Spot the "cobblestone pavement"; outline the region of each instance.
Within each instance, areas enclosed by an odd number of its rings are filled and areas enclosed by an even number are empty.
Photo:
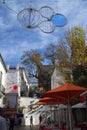
[[[27,126],[16,126],[15,125],[14,130],[39,130],[39,126],[31,126],[33,127]]]

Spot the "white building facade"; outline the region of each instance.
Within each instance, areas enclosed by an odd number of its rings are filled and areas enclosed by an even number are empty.
[[[15,67],[10,67],[5,65],[2,57],[0,53],[0,107],[4,107],[17,108],[18,106],[18,104],[20,97],[28,97],[29,95],[29,83],[27,74],[24,68],[23,67],[19,67],[19,65],[18,65]]]
[[[62,84],[65,84],[66,82],[70,82],[67,80],[72,79],[72,72],[71,72],[71,69],[69,67],[62,67],[59,64],[58,60],[55,60],[55,67],[53,71],[52,76],[51,76],[51,89],[55,88],[62,85]],[[63,76],[66,75],[66,77]],[[68,77],[68,78],[65,78]],[[68,79],[68,78],[70,78]]]
[[[57,68],[55,68],[51,77],[51,89],[55,88],[65,83],[66,82],[59,69]]]
[[[20,67],[17,66],[16,68],[12,68],[12,67],[7,69],[6,80],[6,91],[4,92],[9,93],[17,93],[19,97],[22,96],[28,96],[29,85],[28,78],[27,76],[24,68]]]
[[[2,57],[0,53],[0,107],[3,107],[5,105],[5,101],[3,101],[5,98],[5,94],[4,96],[5,92],[5,82],[7,70]]]
[[[17,107],[19,97],[22,97],[20,96],[24,97],[28,97],[29,93],[29,84],[27,75],[24,68],[20,67],[19,68],[18,64],[16,68],[14,68],[7,66],[6,81],[6,85],[5,92],[7,99],[8,97],[10,107],[15,108]],[[12,100],[14,100],[14,104],[13,101]]]

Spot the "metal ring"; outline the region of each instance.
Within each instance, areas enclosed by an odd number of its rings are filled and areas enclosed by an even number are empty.
[[[38,27],[40,15],[38,11],[39,10],[37,10],[33,8],[28,8],[21,10],[17,15],[17,19],[21,25],[25,27],[26,28],[30,28],[28,29]]]
[[[55,25],[51,22],[53,21],[47,20],[42,22],[38,25],[38,26],[42,32],[46,33],[50,33],[54,32],[55,28]]]
[[[55,12],[54,11],[51,7],[47,6],[42,6],[44,7],[41,7],[39,11],[42,17],[47,18],[49,20],[50,20],[52,16],[53,16]]]
[[[53,15],[51,19],[53,23],[56,27],[62,27],[66,25],[67,24],[67,20],[65,16],[62,14],[58,13],[54,15]]]

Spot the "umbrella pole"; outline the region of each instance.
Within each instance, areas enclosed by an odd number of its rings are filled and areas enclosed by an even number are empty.
[[[60,130],[60,114],[59,103],[57,108],[59,109],[57,109],[58,115],[58,127]]]
[[[51,118],[51,128],[52,126],[52,106],[50,106]]]
[[[67,103],[66,115],[66,129],[68,130],[69,128],[69,120],[68,109],[68,105]]]
[[[71,113],[70,100],[68,95],[68,105],[69,117],[69,124],[70,130],[72,130],[72,122],[71,117]]]
[[[47,111],[46,113],[46,127],[47,125]]]

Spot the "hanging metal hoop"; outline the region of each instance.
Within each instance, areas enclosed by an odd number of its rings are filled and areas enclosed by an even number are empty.
[[[42,22],[38,25],[38,26],[42,32],[46,33],[50,33],[54,32],[55,28],[55,25],[51,22],[53,21],[47,20]]]
[[[25,27],[26,28],[30,28],[28,29],[33,28],[34,28],[38,27],[40,15],[38,11],[39,10],[37,10],[33,8],[27,8],[25,9],[24,9],[17,14],[17,19],[21,25]]]
[[[39,12],[41,16],[48,19],[49,20],[50,20],[52,16],[53,16],[55,12],[54,11],[51,7],[47,6],[44,6],[40,8]]]
[[[44,6],[42,7],[38,10],[35,9],[31,7],[27,8],[25,8],[18,13],[14,10],[12,9],[14,8],[10,8],[6,3],[6,0],[2,0],[4,5],[10,10],[17,14],[17,19],[20,24],[24,27],[28,29],[38,28],[37,27],[43,32],[46,33],[50,33],[54,32],[54,31],[56,27],[62,27],[66,25],[67,24],[67,20],[65,16],[63,14],[55,13],[54,9],[48,6]],[[31,3],[31,0],[30,1]]]
[[[53,23],[56,27],[63,27],[67,24],[67,20],[65,16],[62,14],[56,13],[58,14],[54,14],[51,19]]]

